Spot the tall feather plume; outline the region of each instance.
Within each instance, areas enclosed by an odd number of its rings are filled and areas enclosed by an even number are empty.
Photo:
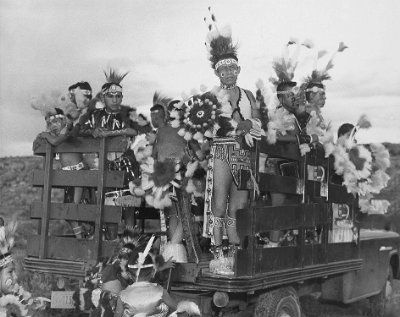
[[[111,83],[120,85],[120,84],[129,72],[122,73],[118,73],[115,69],[109,68],[108,73],[105,70],[104,73],[105,74],[107,83]]]
[[[367,129],[371,127],[372,126],[370,121],[366,114],[362,114],[358,120],[357,125],[358,128],[363,129]]]
[[[322,83],[323,81],[331,79],[331,77],[328,72],[334,67],[333,61],[335,57],[338,52],[342,52],[347,48],[349,48],[342,42],[340,42],[339,45],[338,49],[334,52],[324,68],[319,70],[317,68],[318,61],[327,54],[327,51],[323,50],[317,52],[315,60],[314,69],[312,72],[311,76],[308,76],[305,80],[306,84],[315,83]]]
[[[238,45],[232,43],[232,32],[230,26],[225,26],[221,28],[217,26],[215,14],[213,14],[210,7],[208,7],[210,14],[212,22],[208,24],[208,29],[209,31],[206,38],[206,45],[209,55],[209,59],[211,63],[213,68],[218,61],[226,57],[232,57],[237,58],[237,53]],[[204,20],[207,25],[207,20],[205,17]]]
[[[333,53],[330,59],[325,67],[325,68],[320,71],[319,72],[321,76],[327,75],[327,72],[332,69],[334,65],[333,62],[334,58],[336,57],[337,53],[342,52],[347,48],[349,48],[342,42],[340,42],[339,45],[338,49]],[[330,80],[330,77],[329,78]]]
[[[288,62],[282,57],[279,58],[275,58],[272,63],[272,66],[277,76],[278,80],[278,82],[291,82],[294,76],[294,67]]]
[[[159,91],[155,91],[154,95],[153,96],[153,105],[154,105],[158,104],[163,106],[166,110],[168,105],[173,99],[163,95]]]
[[[210,49],[209,53],[210,53],[209,59],[212,64],[213,67],[220,59],[226,56],[237,56],[237,45],[232,44],[232,38],[229,36],[231,35],[227,36],[221,35],[219,32],[218,36],[212,38],[209,44]]]

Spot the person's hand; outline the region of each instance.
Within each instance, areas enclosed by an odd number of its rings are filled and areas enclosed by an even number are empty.
[[[109,136],[109,131],[104,128],[99,127],[99,128],[94,129],[92,133],[93,137],[97,138],[101,138]]]
[[[252,121],[248,120],[244,120],[244,121],[239,122],[237,126],[236,130],[242,133],[248,133],[252,127],[253,125]]]
[[[125,279],[127,280],[128,279],[131,277],[129,273],[130,272],[125,271],[121,271],[121,276]]]
[[[32,146],[33,152],[36,152],[38,148],[42,145],[43,141],[43,139],[44,138],[40,137],[40,133],[36,138],[33,143],[33,148]]]
[[[253,147],[254,145],[253,137],[250,133],[246,133],[248,134],[245,134],[244,138],[246,143],[249,147]]]
[[[161,270],[171,269],[175,268],[175,264],[176,266],[174,259],[173,261],[173,257],[171,257],[162,265]]]
[[[125,130],[125,134],[128,136],[136,136],[138,134],[136,130],[132,128],[126,128]]]
[[[49,140],[50,136],[49,132],[41,132],[40,134],[39,132],[38,138],[40,138],[45,140]]]

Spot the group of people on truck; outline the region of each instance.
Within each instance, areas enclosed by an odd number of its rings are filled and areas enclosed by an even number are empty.
[[[79,82],[69,87],[69,99],[60,100],[57,108],[33,101],[33,106],[45,114],[47,129],[38,135],[34,147],[44,139],[52,145],[73,141],[77,136],[90,136],[96,138],[125,136],[131,140],[126,152],[108,152],[106,167],[99,167],[94,153],[61,153],[59,157],[62,170],[74,170],[108,168],[128,171],[129,181],[125,190],[109,190],[104,203],[121,205],[127,207],[152,206],[160,210],[161,225],[167,232],[168,239],[151,237],[146,245],[124,241],[116,256],[92,280],[100,281],[103,289],[116,298],[116,316],[134,315],[142,312],[154,315],[169,311],[161,303],[176,310],[176,306],[165,291],[150,281],[172,265],[171,261],[188,262],[182,219],[188,216],[179,201],[182,192],[190,193],[193,216],[199,223],[199,234],[214,257],[210,262],[209,269],[214,274],[232,275],[234,271],[234,255],[241,242],[236,227],[236,214],[239,209],[246,208],[250,190],[238,188],[240,181],[240,170],[250,170],[253,182],[257,185],[250,156],[250,148],[263,137],[268,143],[286,147],[289,152],[305,154],[315,148],[324,147],[326,157],[334,155],[338,184],[347,186],[349,192],[366,196],[365,209],[372,194],[382,189],[388,179],[384,171],[389,165],[387,150],[378,145],[369,150],[356,144],[354,135],[358,128],[369,127],[365,118],[356,125],[346,124],[340,128],[338,142],[334,142],[332,128],[321,114],[326,98],[324,81],[330,78],[328,72],[332,67],[333,56],[323,69],[316,69],[317,61],[324,55],[315,50],[311,42],[290,40],[285,46],[283,56],[273,60],[273,68],[276,75],[267,85],[260,83],[255,98],[252,92],[236,85],[241,69],[238,61],[237,46],[233,43],[230,27],[218,28],[214,21],[210,23],[206,43],[212,68],[220,83],[211,90],[178,100],[155,94],[151,110],[151,123],[135,109],[122,105],[123,96],[122,81],[126,75],[111,69],[106,74],[107,81],[93,99],[91,86],[86,82]],[[260,165],[260,172],[284,176],[299,177],[299,165],[287,159],[267,156]],[[300,81],[294,82],[296,67],[301,62],[295,59],[301,49],[315,53],[315,62],[309,73]],[[275,206],[300,202],[300,196],[270,192],[270,205]],[[84,223],[70,222],[76,238],[90,237],[93,227]],[[66,197],[65,202],[83,203],[85,189],[75,186]],[[107,239],[118,239],[118,224],[106,224],[104,230]],[[125,215],[125,239],[131,234],[134,224],[129,216]],[[291,236],[280,232],[270,232],[268,241],[281,241],[283,236]],[[347,47],[340,42],[337,52],[343,52]],[[93,204],[94,190],[88,190],[91,197],[87,202]],[[329,181],[315,174],[315,179],[322,182]],[[99,296],[100,303],[106,294],[101,292]]]

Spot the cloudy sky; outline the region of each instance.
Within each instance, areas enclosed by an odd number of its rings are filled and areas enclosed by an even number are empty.
[[[44,121],[40,114],[29,106],[29,98],[55,90],[64,92],[69,85],[81,80],[88,80],[96,92],[104,81],[103,71],[109,66],[130,72],[123,82],[124,90],[124,103],[133,106],[146,113],[155,89],[173,96],[180,96],[183,91],[187,93],[203,84],[210,87],[218,83],[209,65],[204,44],[207,28],[202,18],[208,14],[207,7],[211,5],[220,25],[228,23],[232,26],[234,40],[240,44],[239,55],[242,71],[238,84],[255,92],[257,79],[269,79],[272,57],[280,54],[282,46],[290,38],[311,39],[318,48],[333,52],[341,40],[350,48],[335,58],[335,68],[331,71],[332,81],[327,82],[327,101],[323,115],[332,121],[335,127],[344,122],[355,122],[363,112],[370,117],[373,127],[357,136],[360,142],[400,142],[400,24],[399,20],[400,2],[396,0],[377,1],[333,0],[250,1],[220,0],[209,1],[189,0],[124,0],[114,1],[84,0],[0,0],[0,156],[31,155],[31,144],[36,135],[44,129]]]

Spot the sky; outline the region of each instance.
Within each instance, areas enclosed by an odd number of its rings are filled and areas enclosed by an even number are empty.
[[[210,88],[219,83],[208,63],[204,42],[208,30],[203,18],[209,15],[207,9],[210,5],[219,25],[231,24],[233,38],[239,45],[239,59],[242,69],[238,82],[239,86],[255,91],[258,79],[267,81],[271,74],[272,57],[281,55],[282,47],[291,38],[310,39],[319,50],[334,51],[342,40],[349,48],[335,58],[332,79],[326,83],[327,102],[323,110],[324,117],[336,127],[345,122],[356,123],[361,114],[365,114],[371,119],[372,129],[358,132],[359,143],[382,142],[400,143],[400,22],[400,2],[396,0],[377,1],[373,0],[282,0],[278,1],[264,0],[241,1],[231,0],[121,0],[117,1],[81,0],[0,0],[0,157],[9,156],[32,155],[32,143],[36,135],[45,129],[44,118],[30,107],[30,98],[55,91],[66,92],[68,86],[80,80],[89,81],[94,91],[98,92],[105,79],[103,72],[110,66],[129,73],[122,83],[124,91],[124,104],[137,107],[139,112],[148,113],[154,91],[158,90],[169,96],[178,97],[204,85]]]

